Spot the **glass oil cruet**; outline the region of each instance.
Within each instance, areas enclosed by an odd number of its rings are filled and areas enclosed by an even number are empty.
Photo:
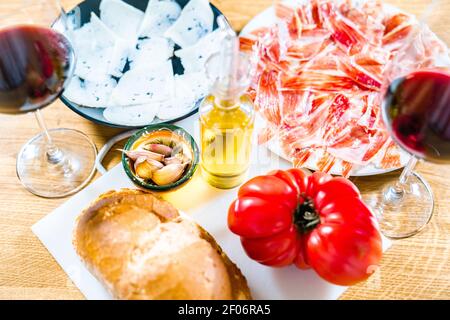
[[[245,178],[250,162],[251,147],[254,123],[254,112],[253,103],[245,92],[249,85],[251,69],[251,64],[248,57],[239,52],[239,41],[235,33],[228,25],[223,17],[219,17],[218,22],[221,29],[223,38],[221,51],[210,58],[206,64],[208,77],[212,84],[211,93],[202,101],[199,109],[200,119],[201,149],[201,164],[203,177],[212,186],[223,189],[227,189],[235,187],[242,183]]]

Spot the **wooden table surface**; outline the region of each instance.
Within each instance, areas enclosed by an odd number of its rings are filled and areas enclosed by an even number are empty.
[[[0,299],[83,299],[82,295],[31,231],[31,226],[67,199],[52,200],[39,198],[29,193],[20,185],[15,172],[16,157],[21,146],[39,131],[33,114],[16,116],[0,115]],[[437,204],[435,213],[429,226],[421,234],[409,239],[395,241],[392,247],[384,256],[381,267],[369,280],[348,290],[341,298],[346,299],[450,299],[450,165],[436,165],[425,163],[419,165],[418,170],[427,180],[433,189]],[[42,111],[50,128],[64,127],[78,129],[90,136],[99,148],[110,138],[121,131],[94,124],[75,114],[58,101]],[[271,4],[272,0],[216,0],[215,3],[229,19],[237,30],[243,27],[248,20]],[[450,28],[450,1],[444,0],[439,10],[443,15],[436,30],[442,35],[448,35]],[[357,178],[356,182],[363,192],[368,190],[382,180],[395,179],[397,173],[368,178]],[[412,13],[418,12],[427,2],[423,0],[398,0],[390,2]],[[117,156],[111,155],[104,162],[109,169],[119,161]],[[10,0],[7,5],[2,3],[0,7],[17,5],[23,0]],[[77,1],[62,1],[69,6]]]

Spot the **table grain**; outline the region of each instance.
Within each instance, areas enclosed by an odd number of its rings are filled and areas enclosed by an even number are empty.
[[[44,247],[32,233],[30,227],[44,216],[63,203],[67,199],[43,199],[28,193],[21,185],[17,179],[15,170],[16,158],[21,146],[30,138],[39,132],[34,116],[30,114],[16,116],[0,115],[0,299],[83,299],[82,295]],[[385,253],[379,270],[367,281],[348,289],[340,299],[450,299],[450,165],[436,165],[422,162],[417,169],[427,180],[433,189],[436,200],[435,213],[429,226],[420,234],[410,239],[394,241],[393,247]],[[98,148],[121,131],[93,124],[69,110],[58,100],[42,111],[50,128],[66,127],[81,130],[93,139]],[[272,0],[217,0],[212,2],[228,17],[235,29],[239,30],[255,15],[272,4]],[[444,0],[438,10],[442,17],[436,29],[441,36],[448,36],[450,32],[450,1]],[[363,192],[369,190],[379,182],[396,178],[400,172],[367,178],[353,179]],[[429,2],[422,0],[398,0],[389,2],[411,13],[416,13]],[[110,168],[120,161],[117,155],[109,154],[104,161],[105,167]],[[0,11],[10,7],[18,7],[25,0],[11,0],[0,5]],[[77,1],[62,1],[66,8],[75,5]]]

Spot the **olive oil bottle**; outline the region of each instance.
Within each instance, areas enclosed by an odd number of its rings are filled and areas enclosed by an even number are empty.
[[[238,40],[234,32],[229,27],[222,43],[222,50],[215,58],[215,62],[209,63],[209,67],[215,70],[214,84],[211,94],[202,101],[199,111],[200,115],[201,150],[201,164],[203,176],[212,186],[223,189],[233,188],[242,183],[245,178],[250,161],[254,121],[254,112],[252,100],[245,94],[249,82],[250,64],[247,58],[239,53],[239,47]]]

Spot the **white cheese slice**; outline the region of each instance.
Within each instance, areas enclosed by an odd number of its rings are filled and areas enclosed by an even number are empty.
[[[135,126],[142,126],[150,124],[154,119],[156,115],[159,110],[160,104],[158,103],[151,104],[147,104],[130,106],[115,106],[109,107],[104,110],[103,115],[106,119],[112,123],[120,125]]]
[[[143,20],[138,33],[140,37],[145,37],[162,36],[167,29],[172,26],[179,16],[181,12],[181,8],[177,2],[169,0],[150,0],[147,7]]]
[[[123,106],[152,103],[169,99],[173,95],[174,89],[174,80],[172,64],[170,60],[163,63],[149,67],[141,68],[135,68],[125,73],[119,81],[118,84],[112,94],[112,103]]]
[[[141,40],[138,41],[136,46],[131,52],[128,58],[130,61],[130,68],[132,69],[135,67],[141,68],[146,67],[157,64],[162,64],[173,56],[174,47],[174,43],[168,39],[161,37],[155,36],[150,38]]]
[[[116,87],[117,83],[114,79],[110,78],[104,78],[101,82],[82,81],[79,77],[73,76],[69,84],[63,92],[63,96],[68,100],[79,105],[87,107],[102,108],[107,107],[109,104],[110,97],[113,90]]]
[[[173,25],[166,31],[164,35],[172,40],[181,47],[185,47],[193,45],[200,39],[213,30],[214,15],[208,0],[190,0],[183,9],[179,17]]]
[[[137,38],[140,25],[144,16],[144,12],[120,0],[102,0],[100,4],[100,18],[112,31],[128,42],[133,43]]]
[[[223,33],[219,30],[215,30],[207,35],[201,39],[195,44],[191,46],[175,51],[175,56],[179,57],[186,73],[193,73],[203,71],[206,66],[207,60],[215,53],[219,52],[221,48],[221,42],[223,38]]]

